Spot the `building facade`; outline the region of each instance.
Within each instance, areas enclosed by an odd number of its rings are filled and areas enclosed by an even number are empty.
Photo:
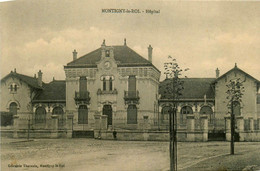
[[[94,132],[94,136],[106,139],[116,138],[116,132],[119,138],[141,140],[168,140],[169,110],[172,105],[172,96],[166,91],[171,79],[166,79],[160,82],[161,73],[152,63],[152,48],[149,44],[148,51],[148,60],[128,47],[125,40],[124,45],[108,46],[104,40],[100,48],[78,58],[76,50],[73,51],[73,60],[64,66],[66,80],[54,80],[47,84],[42,81],[43,74],[40,70],[37,76],[32,77],[20,74],[15,70],[1,79],[1,128],[2,136],[11,132],[13,137],[26,137],[29,133],[34,137],[71,137],[78,132]],[[237,129],[242,133],[249,131],[260,130],[260,97],[258,93],[260,82],[256,79],[240,69],[236,66],[221,76],[217,68],[215,78],[181,78],[184,83],[184,89],[178,101],[177,113],[178,133],[180,140],[199,141],[206,141],[211,133],[222,133],[226,135],[229,131],[229,118],[226,95],[227,84],[230,80],[238,78],[244,81],[245,90],[242,101],[234,111],[237,118]]]

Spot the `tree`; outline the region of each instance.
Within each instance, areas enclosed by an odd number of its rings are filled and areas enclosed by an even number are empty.
[[[166,84],[166,88],[165,93],[169,94],[171,99],[172,99],[173,107],[169,112],[169,127],[170,143],[169,147],[170,155],[170,170],[173,171],[177,170],[177,136],[176,138],[177,132],[177,115],[176,117],[177,111],[177,105],[179,98],[182,94],[182,90],[184,89],[183,84],[184,83],[179,77],[183,74],[181,74],[183,70],[179,66],[175,59],[170,56],[168,58],[169,62],[165,62],[164,65],[165,70],[164,74],[166,75],[166,79],[167,79],[171,80]],[[189,69],[185,69],[184,71],[186,71]]]
[[[227,97],[228,101],[227,105],[229,110],[231,121],[231,133],[230,150],[230,154],[233,155],[234,153],[234,142],[235,124],[234,107],[242,102],[242,98],[244,90],[243,83],[245,81],[241,81],[240,78],[236,78],[238,79],[230,80],[228,84],[226,85],[228,89],[226,93],[227,93]],[[234,103],[237,102],[239,103]]]

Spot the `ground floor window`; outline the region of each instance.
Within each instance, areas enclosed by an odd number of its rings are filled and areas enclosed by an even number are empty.
[[[212,123],[213,121],[213,112],[211,107],[209,106],[203,106],[200,111],[200,114],[204,114],[208,116],[209,123]]]
[[[64,125],[65,122],[64,117],[64,113],[62,108],[60,107],[55,107],[52,112],[53,115],[57,115],[58,117],[58,125],[59,127]]]
[[[35,121],[36,125],[38,123],[45,123],[46,121],[46,112],[45,108],[41,107],[39,107],[36,109],[35,116]]]
[[[88,109],[86,105],[81,105],[80,107],[79,105],[78,114],[78,124],[88,124]]]
[[[165,121],[165,120],[169,120],[169,112],[171,108],[170,106],[166,106],[162,108],[161,115],[161,119]]]
[[[127,124],[137,124],[137,109],[136,105],[129,105],[127,111]]]
[[[189,114],[193,114],[193,111],[191,107],[189,106],[185,106],[181,108],[180,117],[180,122],[182,123],[186,123],[186,115]]]

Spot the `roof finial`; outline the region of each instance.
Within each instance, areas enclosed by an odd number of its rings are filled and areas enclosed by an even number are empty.
[[[103,41],[102,45],[105,45],[105,39],[103,39]]]
[[[14,68],[14,73],[16,73],[16,68]]]
[[[235,63],[235,68],[237,68],[237,63]]]
[[[126,38],[124,38],[124,44],[126,47]]]

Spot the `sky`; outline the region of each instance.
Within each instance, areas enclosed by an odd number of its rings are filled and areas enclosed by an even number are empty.
[[[0,64],[1,78],[15,68],[18,73],[32,76],[40,70],[43,72],[43,81],[49,82],[54,78],[60,80],[65,78],[64,65],[73,60],[72,51],[76,48],[79,57],[100,47],[104,38],[107,45],[123,45],[125,37],[128,46],[144,57],[148,58],[147,48],[150,44],[153,48],[153,63],[161,72],[161,80],[165,78],[163,65],[169,55],[176,59],[181,68],[190,68],[184,75],[188,77],[216,77],[215,69],[219,67],[220,75],[233,68],[236,62],[238,67],[254,77],[260,81],[260,2],[209,2],[153,0],[141,0],[137,1],[119,0],[94,1],[90,0],[20,0],[18,1],[0,2],[0,19],[1,27],[0,45],[1,55]],[[102,13],[102,9],[139,9],[142,13]],[[145,9],[160,10],[157,14],[145,13]]]

